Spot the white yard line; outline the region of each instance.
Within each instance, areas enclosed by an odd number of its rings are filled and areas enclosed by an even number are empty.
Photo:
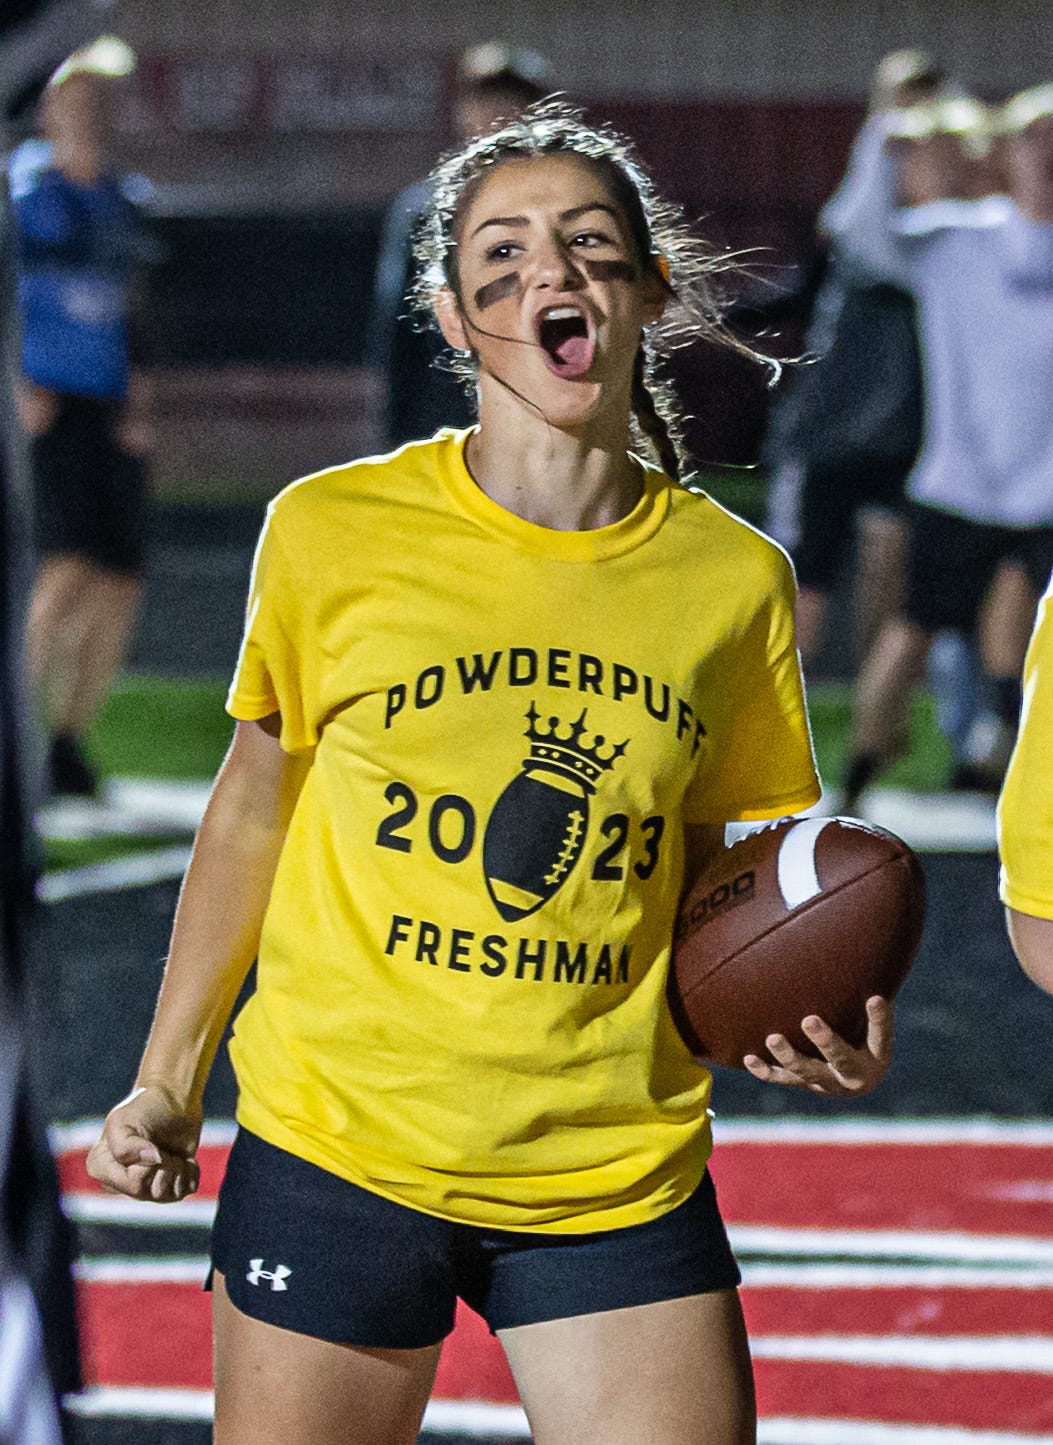
[[[861,810],[868,822],[892,831],[917,850],[940,852],[990,852],[996,849],[995,802],[993,798],[973,794],[952,792],[918,793],[893,788],[872,788],[865,793]],[[825,790],[820,801],[800,816],[827,817],[841,814],[841,795],[838,789]],[[755,829],[758,824],[730,824],[728,831],[729,839]]]
[[[37,884],[37,897],[43,902],[58,902],[73,898],[117,891],[181,878],[189,863],[191,851],[189,845],[178,845],[131,855],[108,862],[54,871],[43,876]]]
[[[43,837],[59,840],[162,837],[182,830],[191,835],[199,825],[212,785],[206,781],[141,778],[114,778],[107,780],[101,800],[66,800],[43,807],[36,821]],[[952,793],[921,794],[879,788],[868,795],[867,819],[898,834],[918,850],[988,852],[995,848],[994,803],[989,799]],[[38,896],[48,903],[180,878],[190,857],[188,847],[168,847],[111,862],[53,871],[38,884]],[[803,816],[828,816],[838,811],[838,793],[830,792]],[[732,825],[729,838],[757,826],[752,825]]]
[[[98,799],[65,798],[45,805],[36,816],[37,827],[45,838],[65,841],[112,837],[146,837],[171,834],[178,831],[194,832],[200,823],[211,787],[208,781],[192,780],[116,777],[104,781],[102,796]]]

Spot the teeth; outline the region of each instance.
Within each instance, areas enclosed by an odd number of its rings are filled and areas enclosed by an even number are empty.
[[[556,307],[545,310],[542,314],[545,320],[577,318],[581,317],[582,313],[578,308],[571,306],[564,306],[560,307]]]

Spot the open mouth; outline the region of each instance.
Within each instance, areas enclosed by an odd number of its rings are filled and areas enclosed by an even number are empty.
[[[595,337],[585,315],[574,306],[556,306],[540,313],[536,323],[536,330],[545,363],[554,374],[567,378],[575,378],[584,375],[591,367],[595,351]]]

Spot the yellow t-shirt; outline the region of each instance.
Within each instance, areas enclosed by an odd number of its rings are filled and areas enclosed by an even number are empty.
[[[1003,903],[1022,913],[1053,921],[1053,578],[1039,606],[1035,628],[1029,644],[1024,671],[1024,697],[1019,734],[998,803],[998,836],[1001,861],[1000,894]]]
[[[691,494],[649,468],[643,498],[625,519],[596,531],[560,532],[523,521],[478,490],[464,464],[465,433],[446,432],[392,454],[323,472],[290,486],[272,504],[257,555],[243,649],[227,708],[244,720],[281,710],[283,748],[315,751],[283,850],[263,928],[256,991],[237,1020],[231,1052],[240,1088],[238,1120],[266,1140],[373,1191],[442,1217],[495,1227],[559,1232],[600,1230],[645,1221],[682,1202],[699,1183],[709,1151],[709,1076],[678,1039],[664,997],[672,921],[683,877],[683,823],[767,818],[808,806],[819,796],[792,629],[793,570],[776,545],[702,495]]]

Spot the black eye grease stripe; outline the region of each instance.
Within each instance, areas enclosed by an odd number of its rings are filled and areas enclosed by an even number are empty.
[[[587,273],[591,279],[600,281],[618,280],[633,284],[637,279],[637,273],[635,268],[630,262],[618,259],[604,260],[597,260],[586,258],[584,264]]]
[[[482,311],[510,295],[520,294],[521,288],[521,280],[518,271],[511,271],[480,287],[475,293],[474,302],[477,310]]]

